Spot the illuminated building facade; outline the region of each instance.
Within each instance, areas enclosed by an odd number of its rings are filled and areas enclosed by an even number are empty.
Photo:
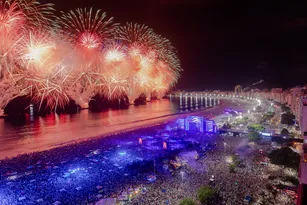
[[[182,118],[178,119],[176,123],[177,123],[177,128],[180,129],[192,132],[199,132],[203,133],[205,132],[212,133],[216,133],[217,131],[217,127],[214,121],[212,120],[204,119],[204,117],[196,116],[188,116],[190,117]]]
[[[185,129],[186,131],[199,132],[204,132],[204,121],[203,117],[195,116],[190,116],[186,118],[185,119]]]

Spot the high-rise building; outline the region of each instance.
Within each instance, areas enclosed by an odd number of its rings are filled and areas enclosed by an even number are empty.
[[[235,90],[234,90],[236,94],[243,92],[242,91],[242,86],[241,85],[237,85],[236,87],[235,85]]]

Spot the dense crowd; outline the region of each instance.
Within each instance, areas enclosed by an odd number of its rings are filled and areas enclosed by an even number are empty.
[[[11,159],[0,160],[0,204],[31,204],[35,203],[46,204],[54,203],[69,204],[82,204],[93,203],[97,201],[101,198],[113,197],[117,198],[122,192],[132,188],[139,187],[139,184],[144,184],[152,183],[148,180],[151,175],[171,177],[174,172],[170,162],[171,160],[175,160],[179,151],[183,149],[193,149],[200,150],[201,135],[188,135],[183,131],[171,130],[169,126],[165,130],[166,124],[143,129],[115,134],[104,138],[97,138],[37,153],[33,153],[19,156]],[[162,168],[169,165],[168,169]]]
[[[198,170],[194,170],[187,165],[177,172],[175,176],[171,178],[161,176],[161,180],[147,188],[148,192],[132,200],[132,204],[179,204],[182,199],[186,197],[192,198],[197,202],[197,190],[203,186],[210,186],[217,191],[217,195],[212,204],[225,204],[233,205],[247,204],[246,196],[253,200],[253,204],[272,204],[290,205],[295,204],[295,199],[281,189],[275,196],[266,188],[269,183],[268,176],[279,176],[288,174],[289,170],[271,164],[267,165],[261,163],[262,156],[271,150],[270,142],[265,142],[261,145],[250,143],[245,138],[239,137],[226,137],[217,140],[217,148],[206,153],[205,157],[199,159],[198,161],[201,166]],[[230,173],[229,164],[226,158],[235,154],[240,162],[234,173]]]
[[[165,129],[165,124],[148,128],[116,134],[103,138],[97,138],[37,153],[22,155],[12,159],[7,159],[0,161],[0,204],[6,205],[21,204],[93,204],[103,198],[118,198],[129,204],[178,204],[180,200],[186,197],[196,198],[197,190],[204,185],[211,185],[219,193],[214,204],[244,204],[244,196],[251,196],[256,200],[261,198],[266,187],[266,178],[269,171],[269,167],[262,165],[257,161],[259,145],[251,145],[243,138],[210,136],[210,135],[189,134],[184,131]],[[242,161],[234,173],[229,173],[229,163],[225,162],[226,157],[236,153]],[[276,204],[294,204],[289,197],[276,197]],[[267,143],[260,148],[266,152],[271,148]],[[184,152],[192,153],[195,158],[189,158]]]

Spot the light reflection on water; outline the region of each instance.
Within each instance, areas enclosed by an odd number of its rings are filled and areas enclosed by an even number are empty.
[[[153,101],[145,105],[137,106],[130,106],[129,109],[114,110],[110,109],[99,113],[93,113],[88,110],[83,110],[76,114],[64,114],[58,115],[52,114],[42,117],[33,118],[33,116],[27,116],[24,122],[18,124],[14,123],[7,119],[0,119],[0,159],[13,156],[20,154],[42,150],[69,142],[88,138],[89,137],[101,135],[124,129],[130,129],[161,121],[161,117],[184,112],[197,110],[213,106],[219,103],[218,99],[200,98],[194,99],[187,97],[175,98]]]

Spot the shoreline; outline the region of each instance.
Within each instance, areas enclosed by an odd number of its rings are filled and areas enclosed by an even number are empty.
[[[94,136],[81,139],[72,140],[67,142],[55,145],[51,145],[49,148],[32,152],[28,152],[19,154],[12,156],[4,156],[6,157],[1,156],[0,159],[0,164],[2,160],[3,161],[12,160],[28,155],[30,155],[37,154],[57,149],[61,149],[63,147],[71,146],[75,146],[82,143],[87,143],[88,141],[95,140],[102,140],[105,138],[111,137],[129,132],[137,131],[139,130],[148,128],[162,125],[168,123],[173,120],[177,118],[184,117],[195,114],[198,115],[202,115],[207,114],[205,113],[221,106],[223,106],[223,102],[222,101],[219,105],[201,110],[184,112],[180,113],[180,112],[167,115],[161,116],[157,118],[151,118],[144,120],[140,120],[134,121],[128,124],[124,123],[118,124],[121,125],[126,125],[130,127],[129,125],[139,122],[144,122],[148,121],[149,123],[145,125],[134,125],[133,128],[127,128],[123,127],[119,129],[112,130],[101,135]],[[115,127],[119,125],[114,125],[111,127]]]
[[[197,115],[207,117],[217,117],[223,109],[230,105],[226,103],[219,106],[196,112],[190,112],[178,115],[173,115],[157,119],[155,123],[107,135],[99,136],[76,142],[67,144],[43,151],[24,154],[11,158],[0,160],[0,181],[5,182],[2,187],[8,201],[12,204],[18,204],[18,196],[30,203],[39,200],[43,200],[42,204],[48,204],[58,201],[65,204],[89,203],[89,199],[93,202],[97,202],[100,198],[117,197],[123,192],[132,188],[147,187],[146,198],[135,198],[138,202],[155,199],[161,191],[160,185],[170,192],[175,191],[171,196],[162,196],[158,199],[162,204],[164,199],[170,199],[171,204],[177,204],[178,200],[182,199],[184,194],[192,197],[199,186],[207,183],[209,174],[216,175],[216,163],[220,165],[226,155],[223,143],[224,138],[219,135],[209,136],[202,141],[202,135],[186,134],[184,132],[170,131],[169,135],[160,134],[166,129],[166,125],[174,126],[176,118],[191,115]],[[171,160],[181,152],[181,157],[187,157],[186,153],[200,152],[200,148],[205,151],[205,155],[212,159],[209,163],[203,160],[192,162],[191,168],[183,167],[179,170],[184,172],[184,180],[180,171],[171,167]],[[152,173],[153,166],[157,166],[157,183],[149,183],[145,177]],[[240,143],[234,142],[242,139],[229,137],[229,143],[236,147]],[[171,168],[166,173],[164,169],[165,159],[167,159],[167,165]],[[162,149],[162,143],[167,139],[167,150]],[[189,188],[180,194],[176,192],[177,188],[183,189]],[[226,163],[223,169],[227,175],[229,171]],[[195,184],[182,184],[183,179],[185,182],[200,182]],[[19,192],[19,187],[24,185],[23,192]],[[215,159],[210,153],[214,155],[223,155]],[[216,176],[216,181],[220,182],[220,177]],[[194,186],[193,191],[188,187]],[[154,159],[156,165],[151,164]],[[202,168],[200,173],[197,168]],[[245,106],[251,106],[247,102]],[[140,144],[139,138],[143,139]]]
[[[105,138],[111,137],[115,135],[131,132],[147,128],[161,125],[169,122],[177,118],[184,117],[191,115],[198,115],[203,116],[207,118],[212,118],[212,111],[223,108],[223,111],[227,107],[233,107],[237,105],[230,103],[226,103],[232,101],[228,99],[221,99],[221,103],[219,105],[199,110],[178,112],[157,117],[143,120],[138,120],[128,123],[123,123],[115,125],[110,126],[111,129],[109,131],[99,135],[93,136],[89,136],[85,138],[78,139],[72,140],[62,143],[48,146],[44,149],[36,149],[32,152],[27,152],[8,155],[4,156],[0,156],[0,162],[6,160],[13,160],[22,156],[27,155],[35,154],[55,149],[60,149],[61,147],[72,146],[92,140],[102,140]],[[254,102],[248,101],[237,99],[237,101],[245,102],[245,106],[251,106],[249,105]],[[120,125],[125,125],[119,129],[116,127]],[[221,114],[220,112],[215,114],[214,118],[215,117]],[[138,125],[137,122],[142,122],[142,125]],[[145,121],[145,126],[144,124]]]

